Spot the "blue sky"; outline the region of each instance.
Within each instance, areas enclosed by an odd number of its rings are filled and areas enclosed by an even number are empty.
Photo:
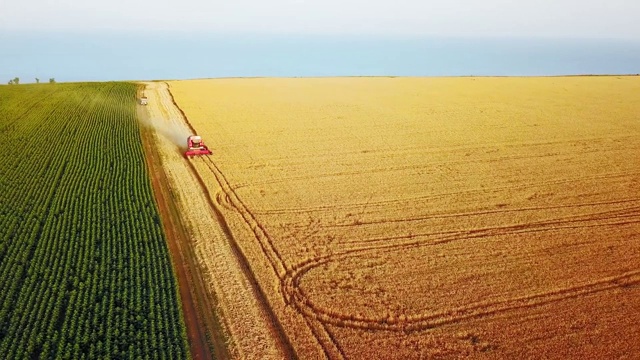
[[[107,31],[149,33],[160,31],[222,33],[349,35],[409,35],[416,36],[507,37],[600,38],[640,39],[640,0],[438,0],[224,0],[85,0],[0,0],[0,32],[31,31]]]
[[[0,0],[0,84],[17,77],[26,82],[54,77],[59,81],[85,81],[172,79],[250,76],[347,76],[386,75],[409,76],[614,74],[640,74],[640,0],[439,0],[225,0],[100,0]]]

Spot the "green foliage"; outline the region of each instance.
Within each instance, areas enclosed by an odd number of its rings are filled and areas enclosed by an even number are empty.
[[[136,85],[127,83],[82,83],[45,86],[0,87],[0,168],[0,353],[3,359],[58,358],[189,358],[188,345],[173,273],[164,236],[153,222],[158,216],[143,157],[135,110]]]

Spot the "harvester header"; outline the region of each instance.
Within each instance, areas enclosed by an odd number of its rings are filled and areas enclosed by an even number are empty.
[[[192,135],[187,138],[187,150],[184,155],[189,158],[196,156],[205,155],[210,155],[213,153],[209,149],[203,142],[201,136],[196,135]]]

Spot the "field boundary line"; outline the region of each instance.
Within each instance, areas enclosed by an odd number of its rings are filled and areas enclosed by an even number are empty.
[[[216,339],[216,333],[207,322],[206,317],[203,313],[203,302],[208,303],[206,296],[202,294],[203,289],[195,284],[201,281],[198,270],[194,271],[192,255],[185,253],[191,251],[185,227],[177,211],[163,167],[161,158],[153,140],[154,134],[151,130],[140,126],[141,139],[143,140],[143,147],[147,149],[145,158],[156,203],[159,208],[159,214],[171,256],[173,268],[178,282],[178,290],[181,300],[181,311],[185,320],[190,347],[191,356],[195,359],[211,359],[213,354],[218,358],[229,358],[224,347],[217,346],[221,339]],[[145,110],[138,109],[138,117],[146,115]],[[208,333],[214,338],[209,339]],[[213,345],[213,352],[210,346]]]

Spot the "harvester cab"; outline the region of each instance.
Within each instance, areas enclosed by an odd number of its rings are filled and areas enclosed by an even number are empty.
[[[140,99],[140,104],[143,105],[147,105],[148,103],[148,98],[146,96],[142,96]]]
[[[203,142],[200,136],[192,135],[187,138],[187,150],[184,155],[188,158],[195,156],[206,155],[211,155],[212,153],[208,148]]]

